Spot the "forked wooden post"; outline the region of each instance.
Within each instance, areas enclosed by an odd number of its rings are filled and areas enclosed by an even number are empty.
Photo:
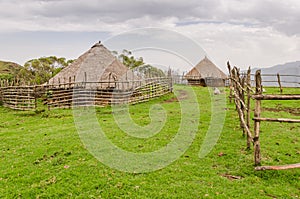
[[[260,127],[260,122],[259,120],[255,120],[254,127],[254,155],[255,165],[259,165],[261,160],[260,147],[259,139]],[[261,70],[257,70],[255,75],[256,89],[256,95],[258,95],[262,94],[262,87]],[[261,102],[260,100],[256,100],[255,108],[254,117],[258,118],[260,117],[261,107]]]

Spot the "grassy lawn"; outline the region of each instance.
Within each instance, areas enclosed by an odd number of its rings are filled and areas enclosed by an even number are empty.
[[[87,149],[80,138],[75,124],[72,110],[58,110],[31,112],[14,111],[0,106],[0,198],[300,198],[300,169],[281,171],[254,171],[253,160],[253,149],[246,151],[246,138],[242,136],[237,115],[234,105],[227,102],[225,123],[217,143],[209,154],[203,158],[199,158],[199,152],[210,124],[211,116],[211,99],[207,88],[194,88],[199,103],[200,117],[198,129],[194,129],[197,133],[191,145],[180,158],[163,168],[156,171],[145,173],[129,173],[110,168],[96,159]],[[110,107],[96,108],[96,118],[106,136],[115,145],[127,151],[142,153],[158,150],[168,144],[175,136],[180,126],[181,116],[180,105],[173,93],[149,102],[130,106],[129,111],[132,121],[141,126],[146,126],[152,122],[149,116],[149,109],[155,105],[160,105],[165,110],[166,120],[160,132],[146,139],[129,136],[120,129],[113,115],[115,111]],[[261,126],[261,139],[262,165],[277,165],[300,162],[300,124],[272,123],[263,122]],[[266,117],[284,117],[299,118],[299,101],[263,101],[264,110],[262,115]],[[285,93],[299,93],[299,89],[284,89]],[[279,89],[267,88],[267,93],[278,93]],[[185,86],[179,86],[178,89],[184,90]],[[276,112],[275,108],[281,110]]]

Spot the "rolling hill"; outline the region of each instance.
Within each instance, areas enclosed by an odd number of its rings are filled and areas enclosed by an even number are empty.
[[[23,67],[19,65],[19,64],[11,62],[4,61],[0,61],[0,80],[3,79],[13,79],[18,73],[22,68]]]

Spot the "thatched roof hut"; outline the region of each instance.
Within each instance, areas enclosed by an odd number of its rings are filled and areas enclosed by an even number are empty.
[[[99,42],[94,45],[86,52],[77,59],[75,61],[49,80],[49,84],[57,85],[62,83],[87,82],[113,82],[117,81],[121,79],[127,79],[125,78],[132,79],[134,74],[114,56],[112,54],[104,45]]]
[[[192,85],[209,86],[215,87],[220,86],[224,86],[225,84],[225,80],[227,77],[214,63],[205,56],[206,57],[202,60],[193,68],[185,75],[185,79],[187,79],[188,83]]]

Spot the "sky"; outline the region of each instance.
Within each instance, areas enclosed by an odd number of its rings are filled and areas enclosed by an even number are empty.
[[[22,64],[30,59],[53,55],[70,59],[75,59],[90,48],[94,43],[101,41],[111,50],[127,49],[133,51],[135,56],[143,56],[145,61],[166,67],[173,66],[184,70],[188,70],[205,56],[209,58],[226,73],[226,63],[228,59],[232,64],[244,69],[248,67],[268,67],[279,64],[300,60],[300,0],[294,0],[193,0],[128,0],[124,1],[116,0],[0,0],[0,60],[13,61]]]

